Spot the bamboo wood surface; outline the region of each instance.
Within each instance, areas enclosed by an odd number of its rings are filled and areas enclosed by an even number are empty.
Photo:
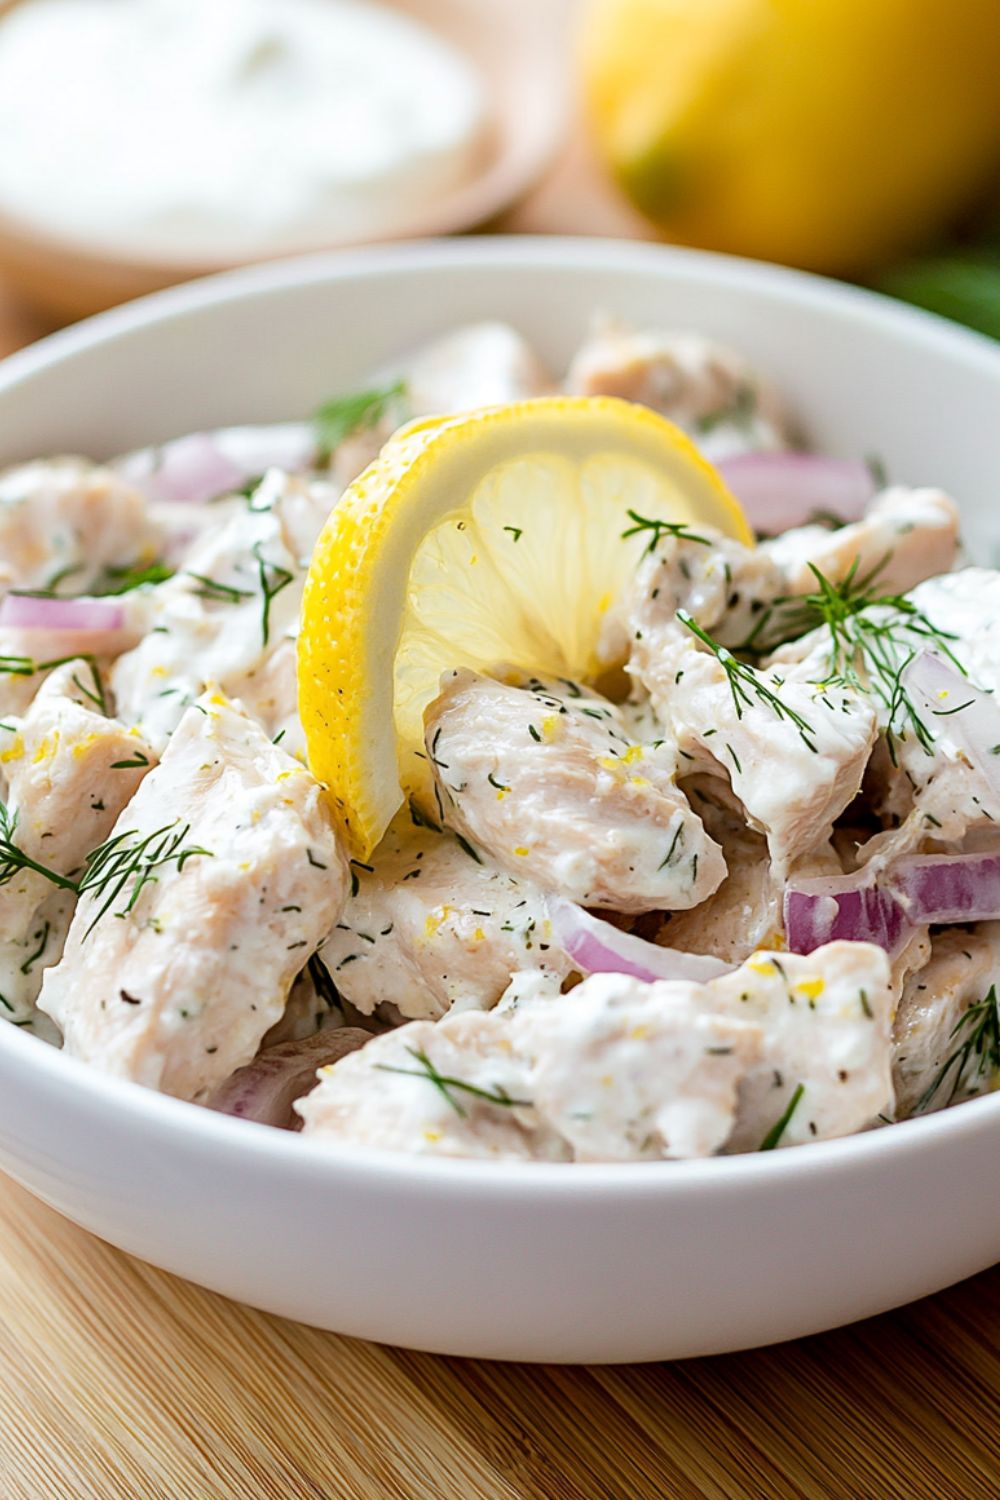
[[[754,1353],[666,1365],[596,1369],[491,1365],[415,1354],[339,1338],[254,1312],[145,1266],[69,1224],[14,1185],[0,1178],[0,1500],[626,1500],[993,1500],[1000,1495],[1000,1268],[914,1306],[838,1332]],[[501,228],[630,233],[637,225],[584,170],[578,149]],[[0,287],[0,355],[43,331]]]

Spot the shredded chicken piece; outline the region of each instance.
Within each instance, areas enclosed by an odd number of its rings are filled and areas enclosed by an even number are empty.
[[[296,629],[304,577],[312,547],[337,495],[326,481],[288,476],[271,470],[249,500],[218,526],[202,534],[176,576],[156,589],[150,630],[135,649],[118,659],[111,677],[120,714],[139,724],[158,748],[163,746],[189,704],[212,682],[234,696],[250,685],[249,702],[257,703],[260,679],[268,680],[268,656],[281,650],[283,663],[289,661],[288,635]],[[264,687],[262,713],[273,718],[273,692]]]
[[[56,669],[40,689],[23,720],[9,720],[2,756],[8,782],[7,813],[13,840],[24,856],[60,877],[80,874],[90,852],[105,840],[144,776],[156,763],[154,752],[139,732],[96,711],[87,695],[87,664],[75,660]],[[19,1020],[29,1016],[46,968],[59,960],[76,897],[34,869],[21,868],[0,889],[0,1000]]]
[[[308,1134],[390,1149],[490,1157],[592,1160],[650,1159],[791,1144],[858,1131],[892,1104],[890,1025],[892,1004],[887,957],[871,945],[836,943],[808,956],[757,954],[734,973],[702,985],[676,981],[648,984],[620,975],[595,975],[563,997],[531,999],[489,1014],[458,1013],[434,1025],[418,1022],[389,1033],[322,1073],[319,1087],[297,1106]]]
[[[570,962],[554,940],[541,893],[530,881],[517,879],[468,854],[453,837],[410,825],[405,813],[392,826],[372,858],[370,870],[356,863],[352,866],[352,893],[320,953],[340,993],[363,1015],[390,1001],[404,1019],[436,1019],[459,1001],[485,1010],[501,998],[514,971],[529,970],[554,977],[557,985],[570,969]]]
[[[347,485],[372,461],[396,428],[407,420],[518,401],[546,394],[555,387],[551,376],[525,339],[512,327],[497,320],[465,325],[418,350],[400,364],[398,372],[403,388],[401,399],[378,423],[353,435],[339,446],[334,456],[334,471],[340,483]]]
[[[627,602],[632,649],[628,669],[651,697],[654,708],[691,769],[727,776],[751,826],[765,833],[779,880],[798,858],[829,841],[833,823],[858,792],[876,733],[876,714],[864,695],[842,686],[834,690],[775,668],[758,670],[738,664],[727,652],[709,649],[677,615],[681,599],[698,605],[708,585],[710,545],[668,536],[639,566]],[[711,587],[718,598],[718,583],[711,574]],[[689,572],[694,586],[687,591]]]
[[[74,593],[86,593],[112,570],[142,568],[157,559],[161,537],[140,493],[111,471],[81,458],[65,457],[23,464],[0,473],[0,591],[13,587],[24,589],[53,588],[58,581]]]
[[[816,588],[815,567],[832,583],[839,584],[851,573],[879,595],[904,593],[920,582],[953,567],[957,547],[959,515],[955,502],[941,490],[892,487],[875,496],[861,521],[832,530],[821,526],[804,526],[762,543],[761,551],[776,565],[784,580],[784,594],[793,595],[811,594]]]
[[[730,1151],[758,1150],[783,1120],[777,1144],[788,1146],[855,1133],[893,1108],[891,1030],[894,1001],[888,957],[881,949],[867,943],[835,942],[806,955],[758,953],[738,970],[709,983],[707,1001],[716,1013],[753,1022],[762,1029],[761,1055],[741,1084],[737,1124],[727,1145]]]
[[[957,1099],[975,1096],[992,1086],[988,1056],[975,1056],[964,1070],[957,1063],[946,1069],[946,1065],[962,1045],[961,1022],[971,1006],[984,1001],[1000,970],[1000,922],[981,923],[973,929],[949,928],[933,936],[929,961],[907,979],[895,1018],[893,1069],[897,1118],[905,1118],[923,1105],[923,1112],[937,1111]]]
[[[705,1013],[692,986],[647,985],[615,975],[594,976],[566,996],[492,1014],[461,1013],[434,1024],[417,1022],[374,1040],[361,1053],[321,1071],[319,1087],[297,1105],[306,1134],[384,1148],[452,1155],[559,1160],[634,1160],[707,1155],[721,1147],[733,1125],[737,1084],[759,1048],[757,1027]]]
[[[132,873],[118,889],[98,884],[80,898],[60,965],[46,973],[38,1005],[62,1028],[66,1050],[103,1070],[186,1099],[202,1099],[255,1055],[265,1034],[281,1016],[294,977],[338,916],[347,891],[347,870],[316,784],[302,766],[272,744],[256,724],[217,693],[208,693],[186,712],[158,768],[146,778],[114,827],[120,849],[133,850]],[[152,870],[143,861],[143,852],[161,861]]]
[[[573,358],[565,384],[571,394],[615,396],[651,407],[691,432],[715,460],[739,451],[782,448],[791,442],[790,422],[773,388],[735,351],[692,333],[635,331],[613,321],[601,320]]]
[[[692,910],[668,914],[654,936],[665,947],[714,956],[726,962],[739,964],[759,949],[784,948],[783,885],[774,879],[765,839],[746,827],[742,814],[719,806],[719,790],[725,785],[717,778],[702,775],[684,783],[684,788],[704,819],[709,832],[721,845],[729,874],[712,896]],[[798,879],[841,874],[841,865],[829,844],[801,856],[790,873]]]
[[[537,680],[515,687],[462,669],[444,676],[441,694],[425,712],[425,739],[445,821],[502,868],[576,901],[622,911],[687,908],[698,904],[716,889],[726,873],[722,856],[675,782],[675,763],[667,748],[635,744],[624,732],[620,715],[607,700]]]

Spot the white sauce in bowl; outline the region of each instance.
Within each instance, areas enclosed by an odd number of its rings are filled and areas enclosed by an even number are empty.
[[[359,0],[22,0],[0,23],[0,211],[58,236],[130,253],[211,259],[267,253],[307,242],[378,235],[404,223],[431,199],[460,187],[477,174],[487,151],[485,89],[472,66],[450,44],[396,11]]]

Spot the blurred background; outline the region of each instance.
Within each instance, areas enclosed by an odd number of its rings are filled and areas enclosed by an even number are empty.
[[[304,250],[474,230],[626,236],[694,245],[798,266],[879,288],[1000,338],[1000,0],[516,0],[0,0],[0,349],[11,348],[49,327],[206,271]]]

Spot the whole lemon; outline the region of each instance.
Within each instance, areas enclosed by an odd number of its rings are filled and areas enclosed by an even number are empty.
[[[582,16],[581,53],[585,94],[597,141],[615,177],[638,207],[672,239],[834,273],[857,273],[911,248],[940,230],[1000,166],[1000,0],[590,0]]]

